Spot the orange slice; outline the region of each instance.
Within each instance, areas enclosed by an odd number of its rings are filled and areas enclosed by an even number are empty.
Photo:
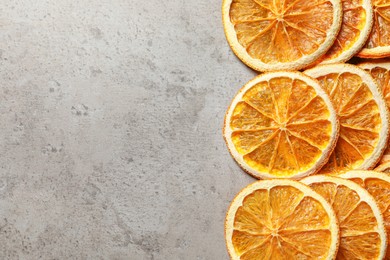
[[[332,208],[322,197],[306,186],[296,181],[288,180],[266,180],[256,182],[246,187],[235,197],[227,213],[225,225],[225,237],[228,251],[232,259],[239,259],[244,260],[257,259],[334,259],[337,252],[339,240],[339,232],[336,217]]]
[[[363,63],[359,64],[358,66],[364,69],[370,73],[376,81],[381,89],[386,102],[388,108],[390,108],[390,62],[384,61],[379,61],[381,62],[369,63],[371,62]],[[381,162],[389,161],[390,159],[390,148],[389,143],[381,159]]]
[[[341,28],[336,40],[330,49],[322,58],[322,64],[338,63],[347,61],[360,51],[367,40],[372,28],[373,20],[373,11],[371,3],[371,0],[342,0],[343,12],[343,19]]]
[[[329,98],[316,81],[299,72],[278,72],[266,73],[256,77],[245,85],[235,96],[225,116],[224,137],[230,152],[239,165],[248,173],[258,178],[300,178],[318,171],[327,160],[335,145],[338,133],[338,122],[336,114]]]
[[[222,5],[223,25],[228,42],[234,52],[245,64],[258,71],[280,70],[284,69],[288,70],[301,69],[314,62],[329,49],[335,40],[341,25],[342,17],[342,7],[339,0],[314,0],[310,1],[304,0],[288,0],[284,1],[264,0],[224,0]]]
[[[354,182],[340,178],[326,175],[313,175],[302,180],[303,183],[308,185],[315,191],[324,197],[332,206],[336,214],[339,223],[341,236],[337,259],[365,259],[370,260],[383,259],[387,246],[387,236],[385,230],[384,221],[380,210],[373,197],[364,189]]]
[[[387,235],[387,239],[388,243],[387,246],[386,259],[390,259],[390,248],[389,244],[390,226],[390,178],[387,174],[371,171],[351,171],[339,176],[340,177],[351,180],[358,184],[364,188],[373,196],[376,201],[383,216]]]
[[[354,65],[342,64],[334,64],[328,65],[318,66],[312,69],[305,71],[306,74],[319,80],[325,91],[330,95],[340,120],[340,135],[335,149],[328,162],[321,171],[321,173],[328,174],[338,174],[353,169],[372,169],[377,163],[386,147],[389,131],[389,122],[388,113],[385,101],[374,80],[369,73]]]
[[[390,161],[386,161],[388,162],[385,162],[379,165],[375,168],[375,171],[387,173],[390,173]]]
[[[364,58],[379,58],[388,57],[390,54],[390,2],[386,0],[372,0],[373,7],[374,13],[374,18],[373,27],[370,36],[363,49],[359,52],[357,56]]]

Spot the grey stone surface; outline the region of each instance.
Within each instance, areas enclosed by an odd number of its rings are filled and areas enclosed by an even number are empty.
[[[227,259],[223,232],[225,212],[234,195],[253,179],[242,172],[229,155],[221,135],[224,113],[232,97],[241,86],[255,75],[233,55],[224,37],[220,11],[221,1],[149,0],[0,0],[0,7],[0,218],[0,259]]]

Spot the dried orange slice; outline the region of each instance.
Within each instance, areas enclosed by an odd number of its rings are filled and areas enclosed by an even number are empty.
[[[387,0],[372,0],[374,14],[374,18],[373,27],[370,36],[363,49],[359,52],[357,56],[364,58],[379,58],[388,57],[390,54],[390,2]]]
[[[390,248],[389,244],[390,226],[390,178],[387,174],[371,171],[359,171],[355,170],[346,173],[339,176],[340,177],[351,180],[358,184],[367,190],[374,198],[378,205],[381,212],[383,216],[387,235],[388,247],[387,245],[386,259],[390,259]]]
[[[386,102],[388,108],[390,108],[390,62],[384,61],[381,61],[373,63],[369,62],[362,63],[358,65],[360,67],[364,69],[370,73],[376,81],[381,89]],[[389,161],[390,159],[390,148],[389,143],[381,159],[381,162]]]
[[[353,169],[372,169],[377,163],[386,147],[389,131],[389,121],[387,107],[385,101],[374,80],[369,73],[356,66],[347,64],[334,64],[330,65],[324,65],[305,71],[306,74],[319,80],[321,85],[330,96],[332,101],[339,116],[340,124],[340,135],[335,149],[328,162],[320,172],[326,174],[338,174]]]
[[[351,58],[362,49],[370,34],[373,22],[373,10],[371,0],[342,0],[343,12],[343,19],[341,28],[336,40],[330,49],[322,58],[322,64],[326,64],[344,62]]]
[[[340,228],[340,234],[341,238],[338,252],[337,259],[368,259],[372,260],[379,259],[383,259],[387,246],[387,236],[385,230],[384,221],[380,210],[373,197],[364,189],[354,182],[340,178],[326,175],[314,175],[301,180],[305,184],[309,185],[312,189],[324,197],[332,206],[336,214]]]
[[[245,85],[234,98],[225,116],[224,137],[230,152],[239,165],[248,173],[258,178],[300,178],[318,171],[327,160],[335,145],[338,133],[338,122],[336,114],[329,98],[316,81],[299,72],[280,72],[266,73],[256,77]]]
[[[374,170],[379,172],[390,173],[390,161],[386,161],[388,162],[385,162],[377,166]]]
[[[310,0],[288,0],[284,1],[264,0],[224,0],[222,6],[223,24],[227,40],[233,51],[245,64],[258,71],[283,70],[291,70],[303,68],[317,60],[329,49],[335,40],[341,25],[342,17],[342,7],[339,0]]]
[[[266,180],[256,182],[246,187],[235,197],[227,213],[225,225],[225,237],[228,251],[232,259],[239,259],[244,260],[257,259],[334,259],[337,252],[339,240],[339,231],[335,214],[332,208],[322,197],[306,186],[296,181],[288,180]]]

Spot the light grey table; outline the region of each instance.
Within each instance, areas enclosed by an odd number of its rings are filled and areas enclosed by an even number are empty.
[[[198,0],[193,1],[179,0],[0,0],[0,7],[0,222],[0,259],[227,259],[223,232],[225,213],[230,202],[238,191],[254,180],[239,169],[228,153],[221,134],[225,110],[238,89],[256,74],[241,63],[230,50],[225,39],[221,20],[220,1]]]

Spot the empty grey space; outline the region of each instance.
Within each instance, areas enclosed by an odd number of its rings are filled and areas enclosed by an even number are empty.
[[[0,7],[0,234],[0,259],[213,259],[228,259],[224,238],[224,220],[226,211],[235,194],[253,180],[240,170],[229,154],[222,137],[223,118],[228,105],[238,89],[256,74],[234,56],[225,39],[221,18],[221,1],[149,0],[0,0]]]

